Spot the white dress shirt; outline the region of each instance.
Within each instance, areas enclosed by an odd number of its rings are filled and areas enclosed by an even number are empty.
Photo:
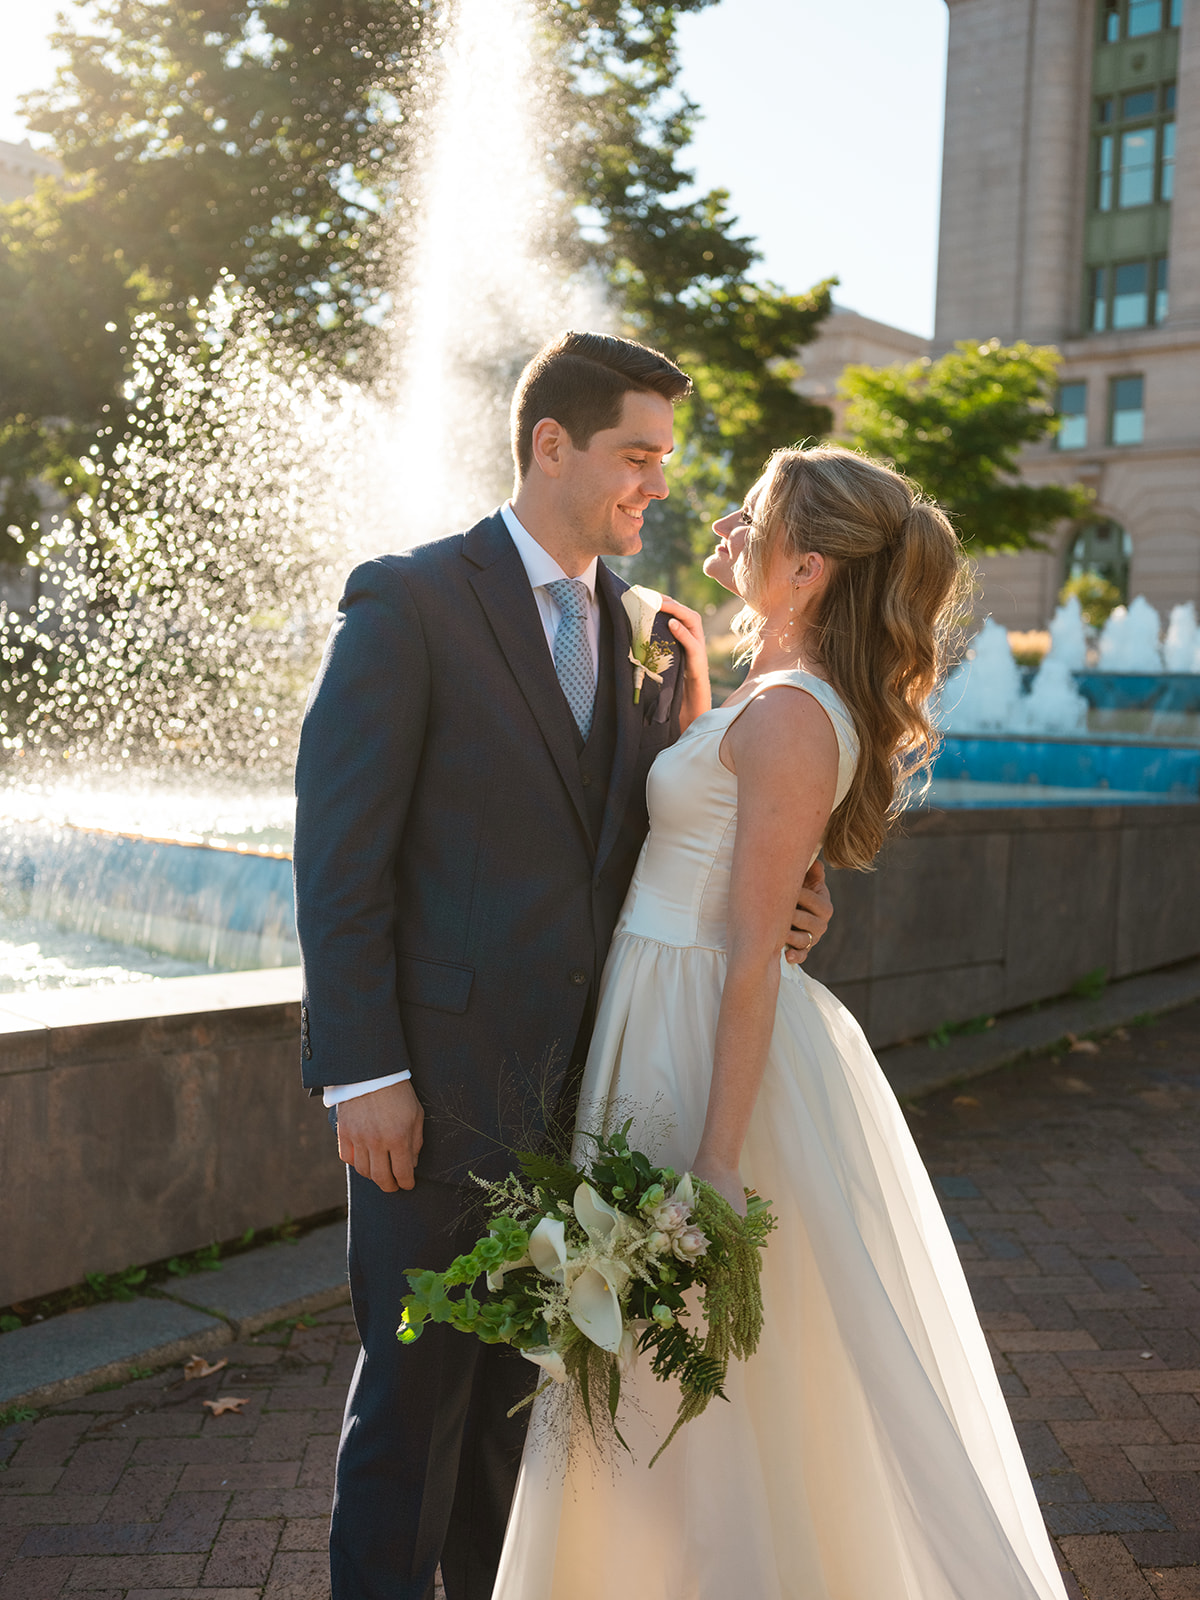
[[[561,613],[559,606],[546,591],[545,585],[567,577],[559,565],[524,527],[508,500],[500,509],[500,514],[520,556],[530,583],[552,659]],[[323,1104],[328,1107],[408,1079],[412,1074],[408,1070],[361,1082],[324,1087]],[[600,609],[596,594],[597,557],[578,577],[587,587],[589,599],[587,623],[595,680],[598,681]]]

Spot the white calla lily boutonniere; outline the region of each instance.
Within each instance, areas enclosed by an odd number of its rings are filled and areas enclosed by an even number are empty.
[[[631,585],[621,596],[623,606],[629,619],[631,630],[631,646],[629,658],[634,666],[634,703],[639,704],[642,685],[647,676],[661,684],[663,672],[672,664],[673,654],[659,641],[652,638],[652,629],[655,618],[661,609],[662,597],[660,593],[640,585]]]

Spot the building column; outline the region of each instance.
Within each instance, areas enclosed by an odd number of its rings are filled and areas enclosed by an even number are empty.
[[[1170,309],[1167,325],[1171,327],[1200,327],[1200,0],[1184,0],[1178,76],[1175,189],[1177,198],[1172,207],[1170,250]]]

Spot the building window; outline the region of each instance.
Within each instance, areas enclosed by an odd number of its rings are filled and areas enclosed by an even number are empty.
[[[1163,90],[1163,109],[1167,112],[1174,112],[1176,105],[1176,84],[1172,83],[1165,86]]]
[[[1098,158],[1097,209],[1102,212],[1110,211],[1112,207],[1113,193],[1113,156],[1114,140],[1112,135],[1105,134],[1099,139]]]
[[[1162,24],[1162,0],[1129,0],[1127,36],[1133,38],[1160,31]]]
[[[1091,270],[1089,275],[1090,305],[1089,324],[1093,332],[1104,332],[1107,327],[1107,268],[1099,267]]]
[[[1157,108],[1157,92],[1154,88],[1127,94],[1122,98],[1122,119],[1141,118],[1153,114]]]
[[[1064,383],[1059,389],[1058,406],[1060,425],[1056,438],[1057,448],[1061,450],[1084,449],[1087,443],[1087,420],[1086,409],[1087,387],[1085,382]]]
[[[1118,180],[1118,207],[1125,209],[1152,203],[1154,195],[1156,131],[1152,126],[1123,133],[1120,140],[1120,164]]]
[[[1169,285],[1168,258],[1162,257],[1155,262],[1155,303],[1154,320],[1156,324],[1161,324],[1166,320],[1169,308]]]
[[[1109,519],[1091,521],[1082,525],[1068,547],[1066,555],[1065,576],[1068,580],[1086,574],[1093,574],[1114,586],[1118,592],[1121,603],[1127,603],[1132,544],[1130,537],[1118,524]]]
[[[1181,27],[1182,19],[1183,0],[1170,0],[1169,25],[1173,27]]]
[[[1145,327],[1149,321],[1148,264],[1143,261],[1116,265],[1113,272],[1114,284],[1111,324],[1114,329]]]
[[[1112,445],[1133,445],[1142,443],[1144,435],[1144,379],[1140,375],[1110,379],[1110,423],[1109,440]]]
[[[1159,192],[1161,200],[1168,201],[1173,200],[1173,179],[1175,159],[1175,122],[1170,122],[1163,125],[1162,132],[1162,154]]]
[[[1106,0],[1103,19],[1103,37],[1106,42],[1117,42],[1120,37],[1120,11],[1119,0]]]

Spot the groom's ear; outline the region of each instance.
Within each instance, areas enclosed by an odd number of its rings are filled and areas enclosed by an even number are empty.
[[[547,477],[556,479],[561,476],[568,451],[572,445],[566,429],[554,418],[542,418],[533,428],[531,439],[532,466],[536,467]]]

